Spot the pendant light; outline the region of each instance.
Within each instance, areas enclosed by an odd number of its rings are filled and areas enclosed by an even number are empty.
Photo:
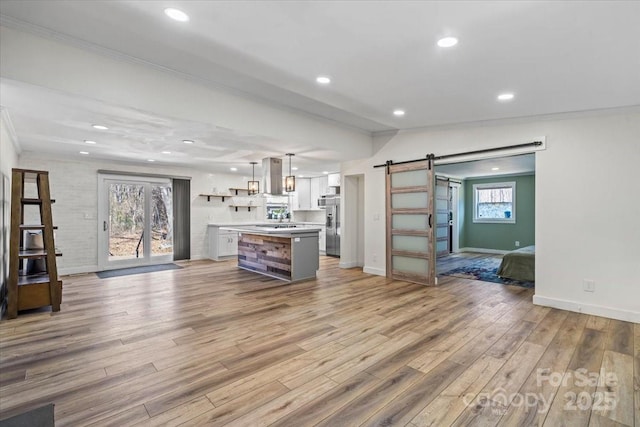
[[[288,153],[285,155],[289,157],[289,174],[285,179],[285,191],[288,192],[294,192],[295,190],[295,176],[292,175],[291,162],[291,157],[295,155],[291,153]]]
[[[258,163],[254,161],[250,162],[252,166],[252,180],[248,182],[248,194],[250,195],[254,195],[259,193],[259,181],[255,181],[255,165]]]

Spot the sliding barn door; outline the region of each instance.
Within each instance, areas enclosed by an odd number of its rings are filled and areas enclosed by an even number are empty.
[[[437,256],[442,256],[450,254],[450,232],[449,217],[451,209],[451,192],[449,184],[449,179],[446,178],[436,177],[435,198],[435,203],[436,233],[435,237],[436,243],[436,252]]]
[[[436,285],[435,270],[435,251],[433,227],[434,223],[434,171],[432,158],[422,161],[387,166],[386,185],[387,251],[387,277],[395,279],[405,280],[428,285]]]

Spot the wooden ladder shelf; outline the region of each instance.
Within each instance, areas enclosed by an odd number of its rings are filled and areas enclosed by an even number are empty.
[[[12,169],[12,185],[9,275],[7,291],[7,314],[10,319],[17,317],[18,311],[48,306],[52,306],[52,311],[56,312],[60,310],[62,290],[62,283],[58,278],[56,257],[62,255],[55,250],[54,236],[51,205],[55,201],[50,198],[49,176],[47,171]],[[38,249],[25,247],[24,230],[40,230],[43,238],[43,247]],[[28,260],[45,259],[46,271],[33,274],[22,274],[26,269],[21,268]],[[40,224],[24,224],[26,205],[34,205],[39,208]],[[37,198],[25,198],[25,185],[34,181],[37,189]]]

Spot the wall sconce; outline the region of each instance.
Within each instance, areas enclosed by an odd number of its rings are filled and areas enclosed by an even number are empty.
[[[295,190],[295,176],[292,175],[291,162],[291,157],[295,155],[296,154],[288,153],[285,155],[289,157],[289,174],[285,179],[285,191],[288,192],[294,192]]]
[[[252,166],[252,180],[248,182],[248,194],[250,195],[254,195],[259,193],[259,181],[255,181],[255,166],[258,162],[249,162]]]

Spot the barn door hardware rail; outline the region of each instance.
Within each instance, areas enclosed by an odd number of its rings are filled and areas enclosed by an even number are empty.
[[[394,162],[389,160],[383,164],[375,165],[374,168],[387,167],[387,173],[389,173],[389,166],[394,165],[404,164],[422,161],[431,159],[435,161],[445,159],[462,156],[488,153],[501,151],[520,148],[537,147],[543,145],[542,141],[534,141],[532,142],[501,147],[497,147],[485,149],[470,151],[440,156],[436,156],[433,154],[428,154],[424,157],[400,162]]]

